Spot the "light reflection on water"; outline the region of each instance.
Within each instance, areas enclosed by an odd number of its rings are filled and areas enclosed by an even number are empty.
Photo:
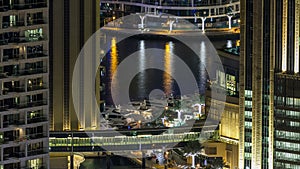
[[[205,68],[200,61],[206,61],[206,46],[204,42],[199,45],[199,56],[190,56],[192,53],[186,53],[186,49],[178,42],[165,39],[160,40],[158,39],[132,39],[126,40],[126,43],[116,44],[117,39],[114,37],[109,38],[111,43],[110,45],[111,49],[106,56],[107,58],[106,63],[105,63],[107,72],[106,85],[106,102],[107,105],[113,105],[110,88],[112,88],[115,94],[119,94],[123,91],[118,91],[118,86],[123,84],[116,79],[114,79],[114,83],[111,83],[113,78],[118,77],[115,76],[118,65],[132,53],[137,52],[138,58],[136,65],[137,70],[136,77],[132,80],[129,93],[130,93],[131,100],[142,100],[146,98],[148,99],[151,91],[158,89],[162,91],[167,95],[173,94],[174,95],[181,95],[176,81],[171,77],[175,73],[180,73],[180,69],[181,65],[175,61],[174,57],[175,55],[181,58],[190,68],[194,75],[198,84],[200,93],[204,94],[207,75]],[[150,65],[152,64],[163,64],[164,70],[144,70],[145,65]],[[151,60],[146,57],[146,49],[151,48],[161,49],[152,54],[158,59]]]
[[[165,70],[164,71],[163,82],[164,90],[165,94],[169,96],[172,92],[172,85],[173,81],[171,76],[172,74],[172,62],[173,48],[173,44],[172,42],[168,42],[165,46],[164,66]]]

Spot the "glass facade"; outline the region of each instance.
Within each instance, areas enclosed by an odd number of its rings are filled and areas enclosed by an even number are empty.
[[[299,35],[300,17],[299,13],[300,1],[273,1],[267,0],[259,1],[245,0],[240,3],[245,11],[242,16],[245,20],[245,26],[241,28],[242,36],[241,40],[246,44],[241,50],[243,64],[240,78],[243,85],[242,109],[240,114],[244,117],[240,124],[243,126],[241,133],[243,138],[240,138],[242,162],[240,160],[240,168],[261,168],[265,169],[282,168],[286,168],[293,169],[300,168],[300,158],[299,154],[300,148],[300,87],[299,64]],[[253,20],[257,17],[262,17],[264,22]]]
[[[277,88],[275,96],[275,117],[274,121],[275,127],[275,140],[274,144],[275,150],[275,162],[274,164],[276,168],[286,168],[295,169],[300,167],[300,158],[299,154],[300,150],[300,97],[300,82],[298,78],[292,75],[278,74],[276,77],[276,88]]]

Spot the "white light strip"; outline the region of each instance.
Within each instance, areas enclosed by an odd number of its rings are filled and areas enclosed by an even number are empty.
[[[287,69],[287,25],[288,5],[288,1],[286,0],[284,0],[283,4],[283,8],[282,25],[282,70],[284,73]]]
[[[294,34],[295,39],[294,42],[295,40],[295,45],[294,49],[295,47],[294,56],[295,54],[294,61],[294,71],[295,73],[299,73],[299,25],[300,27],[299,23],[300,15],[299,16],[300,12],[300,0],[296,0],[295,9],[295,36]]]

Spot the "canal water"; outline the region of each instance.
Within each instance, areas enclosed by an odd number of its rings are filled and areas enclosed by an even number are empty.
[[[174,39],[159,36],[147,37],[134,36],[118,43],[117,44],[118,39],[115,37],[108,37],[106,39],[111,50],[107,52],[106,57],[103,59],[101,64],[106,67],[105,76],[101,79],[105,84],[105,95],[102,95],[102,98],[105,97],[106,105],[114,105],[111,91],[118,95],[122,95],[124,91],[120,91],[120,86],[124,85],[123,81],[118,81],[118,79],[113,79],[116,72],[122,74],[123,77],[127,75],[118,71],[118,66],[132,54],[138,55],[136,58],[135,63],[130,63],[130,66],[133,66],[137,68],[136,76],[132,79],[130,79],[129,94],[131,101],[141,101],[149,98],[153,91],[159,91],[164,94],[169,96],[171,94],[175,96],[181,95],[178,84],[173,75],[176,74],[180,74],[183,66],[182,63],[184,63],[191,70],[193,78],[196,80],[198,88],[200,94],[204,94],[206,89],[206,84],[208,79],[212,80],[215,79],[215,73],[212,73],[212,77],[208,76],[205,65],[213,66],[216,63],[210,63],[209,50],[216,50],[209,48],[209,44],[199,44],[199,50],[196,54],[191,51],[188,46]],[[216,49],[222,48],[230,39],[230,43],[234,44],[236,37],[226,37],[225,40],[223,35],[222,37],[213,37],[211,41]],[[163,70],[155,69],[147,69],[144,67],[151,65],[155,65],[162,64]],[[149,49],[159,49],[154,51],[150,51],[151,55],[155,55],[155,59],[148,57],[149,53]],[[183,62],[179,62],[178,57],[179,57]]]

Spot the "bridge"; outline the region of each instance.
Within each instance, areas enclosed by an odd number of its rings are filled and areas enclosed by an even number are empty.
[[[191,131],[187,131],[187,128],[182,127],[169,129],[165,128],[160,129],[144,130],[122,131],[114,132],[107,130],[108,131],[103,131],[69,132],[51,132],[49,142],[50,152],[104,152],[108,150],[111,152],[116,151],[136,151],[152,149],[160,149],[163,147],[167,147],[171,148],[176,147],[183,147],[185,142],[200,140],[204,137],[207,138],[211,136],[215,131],[218,125],[208,125],[210,126],[198,127],[194,127]],[[203,133],[200,132],[203,130]],[[202,134],[200,137],[200,133]]]
[[[193,19],[196,24],[198,19],[202,21],[198,24],[199,28],[201,25],[203,32],[205,29],[205,27],[214,28],[226,28],[230,29],[233,27],[238,27],[239,25],[240,4],[239,0],[231,0],[225,3],[208,4],[206,5],[200,2],[196,2],[192,1],[188,3],[176,3],[176,0],[172,3],[166,4],[161,1],[157,2],[158,1],[144,0],[131,0],[127,1],[121,0],[104,0],[100,2],[101,4],[102,12],[108,12],[112,5],[114,10],[113,11],[126,13],[128,9],[127,10],[126,6],[139,8],[141,13],[148,14],[148,17],[152,16],[157,16],[161,17],[161,12],[175,15],[173,18],[177,20],[180,19]],[[219,19],[224,17],[229,19],[227,20],[223,19],[217,22],[211,22],[207,19]]]

